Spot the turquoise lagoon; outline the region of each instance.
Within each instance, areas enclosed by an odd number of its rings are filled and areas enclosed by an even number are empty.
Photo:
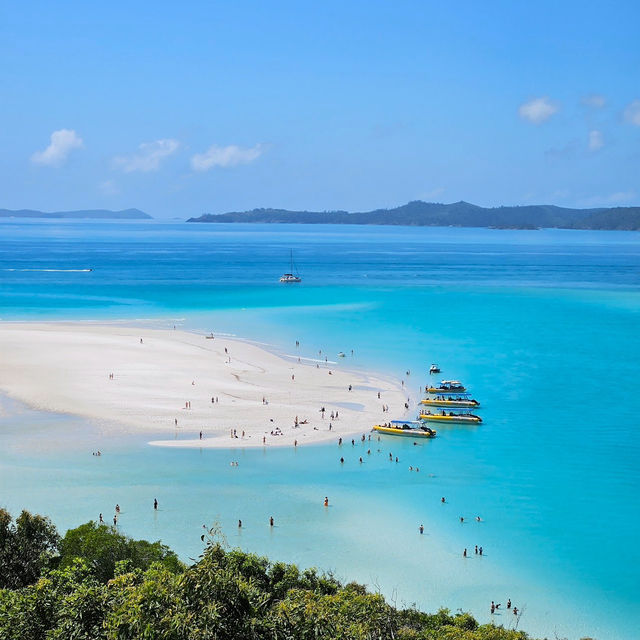
[[[220,523],[229,544],[291,562],[334,571],[340,578],[361,580],[399,602],[432,610],[442,606],[470,610],[482,621],[490,620],[488,603],[512,601],[524,610],[519,626],[539,636],[634,638],[640,625],[638,568],[639,478],[640,237],[635,233],[322,226],[200,225],[150,222],[134,223],[3,221],[0,225],[0,317],[4,319],[122,321],[227,333],[256,340],[285,355],[299,339],[303,355],[355,353],[337,366],[371,369],[404,378],[415,399],[431,362],[439,362],[445,376],[463,379],[483,403],[481,427],[440,427],[438,439],[420,444],[389,438],[338,448],[336,444],[290,449],[230,451],[175,450],[150,447],[140,435],[101,436],[99,427],[70,416],[42,414],[5,398],[0,404],[0,504],[16,512],[22,507],[50,515],[61,528],[112,513],[116,501],[122,505],[121,528],[130,535],[162,539],[186,559],[199,555],[202,524]],[[293,286],[278,285],[277,278],[288,267],[288,250],[293,247],[304,283]],[[493,620],[512,627],[516,619],[505,611]],[[485,549],[481,559],[472,552],[476,543]],[[161,501],[158,514],[151,507],[154,496]],[[323,496],[330,496],[331,508],[322,509]],[[100,459],[90,455],[97,447],[105,453]],[[389,451],[401,461],[389,463]]]

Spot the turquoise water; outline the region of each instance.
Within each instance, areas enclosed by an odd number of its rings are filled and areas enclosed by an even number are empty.
[[[488,621],[488,602],[510,599],[525,610],[520,626],[538,634],[631,639],[638,629],[639,434],[639,385],[640,237],[634,233],[307,226],[207,226],[159,223],[4,222],[0,223],[0,317],[4,319],[117,319],[231,333],[259,340],[286,354],[297,338],[306,354],[355,350],[344,366],[372,368],[401,377],[408,368],[413,389],[424,384],[429,363],[439,362],[445,376],[463,378],[483,404],[481,427],[439,428],[439,437],[416,448],[409,442],[383,438],[359,466],[362,444],[339,451],[336,445],[283,450],[237,452],[157,449],[136,437],[108,440],[77,419],[39,414],[5,400],[0,418],[0,502],[15,511],[24,506],[51,515],[63,528],[103,513],[110,517],[115,501],[123,505],[122,528],[132,535],[161,538],[186,557],[197,556],[202,523],[221,522],[230,544],[286,560],[335,570],[342,578],[362,580],[403,602],[468,609]],[[304,283],[293,287],[278,285],[277,278],[288,266],[288,249],[293,246]],[[461,558],[463,547],[484,546],[484,558]],[[100,460],[86,454],[99,444],[105,454]],[[157,495],[162,510],[154,515],[148,505]],[[510,626],[515,622],[505,613],[495,620]],[[325,494],[332,499],[329,511],[320,507]],[[400,457],[400,464],[388,463],[389,450]],[[277,519],[274,531],[265,524],[271,514]],[[425,523],[426,536],[417,535],[418,524]]]

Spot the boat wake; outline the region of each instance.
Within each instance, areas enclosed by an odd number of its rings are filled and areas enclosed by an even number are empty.
[[[5,268],[1,271],[12,272],[80,272],[91,272],[94,270],[89,268],[85,269],[49,269],[27,268]]]

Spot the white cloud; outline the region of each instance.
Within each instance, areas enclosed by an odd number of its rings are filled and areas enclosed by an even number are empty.
[[[163,160],[174,153],[179,148],[180,144],[176,139],[163,139],[152,142],[140,144],[137,152],[129,155],[115,157],[113,161],[114,165],[127,173],[138,171],[145,172],[155,171],[159,169]]]
[[[588,147],[590,151],[597,151],[604,146],[604,141],[602,132],[598,130],[591,130],[589,133],[589,138]]]
[[[555,103],[545,96],[545,97],[534,98],[520,105],[518,112],[521,118],[535,124],[540,124],[546,121],[559,110],[559,106]]]
[[[102,193],[106,195],[117,195],[120,191],[117,185],[113,180],[109,179],[104,181],[99,184],[99,188]]]
[[[638,99],[631,102],[626,108],[624,112],[624,117],[626,121],[636,126],[640,126],[640,100]]]
[[[213,145],[204,153],[194,155],[191,159],[191,165],[193,170],[198,171],[206,171],[214,167],[231,167],[243,164],[249,164],[261,156],[264,151],[264,147],[260,143],[250,148],[245,148],[235,145],[221,146]]]
[[[636,197],[636,193],[633,189],[628,191],[622,191],[613,193],[609,195],[606,199],[607,202],[615,204],[626,202],[632,202]]]
[[[599,94],[589,94],[591,95],[584,96],[581,101],[583,105],[589,107],[597,109],[603,108],[606,103],[606,99],[603,95]]]
[[[50,144],[42,151],[36,151],[31,157],[31,161],[35,164],[50,166],[55,167],[62,165],[72,150],[83,147],[83,141],[74,130],[62,129],[53,132],[50,137]]]

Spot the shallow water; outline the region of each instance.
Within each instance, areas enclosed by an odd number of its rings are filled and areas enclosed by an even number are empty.
[[[221,522],[230,544],[289,561],[335,570],[342,578],[362,580],[401,600],[434,609],[441,605],[469,610],[488,621],[487,603],[511,601],[525,609],[520,626],[538,634],[630,639],[640,623],[637,571],[639,411],[635,387],[639,384],[640,238],[634,233],[396,228],[22,222],[0,222],[0,317],[7,319],[121,319],[236,334],[259,340],[286,354],[299,339],[303,356],[348,354],[336,366],[367,367],[404,378],[411,392],[426,382],[428,364],[439,362],[443,376],[463,379],[482,403],[482,426],[438,427],[438,439],[414,447],[411,440],[387,438],[367,444],[240,452],[157,449],[135,436],[107,439],[74,417],[40,415],[5,400],[0,418],[0,502],[15,511],[23,507],[50,514],[62,528],[103,514],[110,520],[115,501],[122,506],[121,528],[132,535],[161,538],[187,558],[199,554],[202,523]],[[288,249],[292,246],[304,280],[300,286],[279,285],[276,278],[288,267]],[[3,269],[67,269],[75,271],[7,271]],[[472,554],[475,543],[485,547],[482,559]],[[156,514],[148,507],[157,496],[162,509]],[[398,464],[388,462],[389,450],[401,458]],[[515,624],[505,612],[495,621]],[[97,447],[105,451],[101,459],[89,455]],[[266,525],[270,514],[277,520],[273,531]],[[330,496],[330,509],[321,507],[325,494]]]

